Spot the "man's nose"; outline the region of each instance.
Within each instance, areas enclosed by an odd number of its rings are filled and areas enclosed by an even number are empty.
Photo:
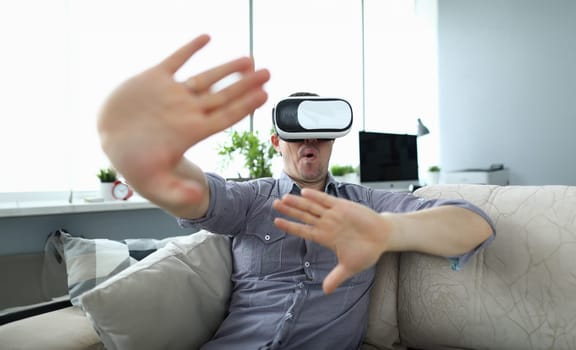
[[[304,139],[304,142],[307,143],[317,143],[318,141],[318,139],[314,138],[310,138],[312,139]]]

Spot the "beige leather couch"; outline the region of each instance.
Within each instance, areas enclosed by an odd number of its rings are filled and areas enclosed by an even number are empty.
[[[468,200],[483,208],[494,221],[497,231],[496,240],[458,272],[453,272],[445,259],[413,253],[387,254],[379,261],[377,281],[373,290],[368,331],[363,349],[550,349],[563,350],[576,349],[576,208],[576,186],[532,186],[437,185],[419,189],[415,194],[424,197],[461,198]],[[0,349],[104,349],[90,322],[78,308],[70,307],[0,326]]]

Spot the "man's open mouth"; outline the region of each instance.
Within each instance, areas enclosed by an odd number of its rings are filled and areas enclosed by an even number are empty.
[[[309,159],[313,159],[317,157],[318,153],[319,152],[315,149],[311,147],[305,147],[301,149],[299,153],[301,158]]]

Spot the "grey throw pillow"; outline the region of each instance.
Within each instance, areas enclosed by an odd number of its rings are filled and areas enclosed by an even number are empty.
[[[230,246],[230,240],[227,236],[214,234],[206,231],[202,231],[172,242],[150,255],[145,259],[132,265],[80,296],[82,307],[108,350],[185,349],[197,349],[211,338],[226,314],[231,287],[232,260]]]

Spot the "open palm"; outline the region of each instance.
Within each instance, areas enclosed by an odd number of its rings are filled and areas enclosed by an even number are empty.
[[[98,129],[103,149],[114,166],[140,194],[163,206],[172,203],[195,203],[203,195],[201,187],[191,179],[183,177],[179,168],[184,154],[191,146],[213,134],[223,130],[245,117],[265,102],[267,98],[262,86],[270,78],[267,70],[254,71],[253,60],[247,57],[236,59],[191,77],[184,82],[175,82],[174,75],[190,57],[207,44],[209,40],[208,35],[201,35],[168,57],[164,61],[126,81],[115,90],[104,104],[98,120]],[[240,78],[234,83],[218,91],[211,90],[214,84],[233,74],[239,74]]]
[[[302,189],[302,196],[288,195],[274,203],[274,209],[301,222],[296,222],[279,218],[275,219],[275,223],[280,229],[295,235],[321,244],[334,251],[338,258],[338,264],[326,277],[323,284],[323,288],[326,293],[330,293],[348,278],[374,265],[386,249],[388,236],[391,229],[388,222],[380,215],[369,208],[351,201],[334,197],[319,191],[310,189]]]

